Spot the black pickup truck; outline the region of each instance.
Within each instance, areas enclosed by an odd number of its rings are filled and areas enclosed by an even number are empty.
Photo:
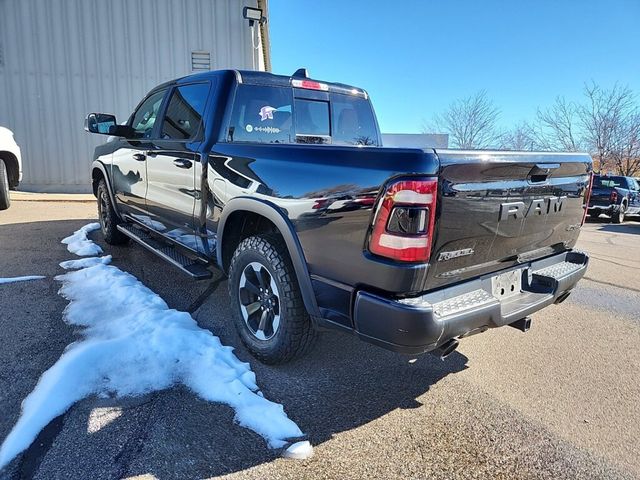
[[[626,215],[636,215],[640,214],[640,187],[635,179],[631,177],[602,175],[594,175],[588,209],[591,218],[597,218],[603,213],[609,216],[614,223],[623,223]]]
[[[105,241],[114,245],[133,239],[196,279],[209,279],[214,268],[226,273],[238,331],[247,348],[264,363],[285,362],[307,351],[320,329],[332,328],[347,331],[385,348],[412,355],[432,351],[443,357],[455,350],[461,338],[506,324],[527,331],[532,313],[566,298],[587,269],[588,256],[574,249],[584,218],[592,164],[589,155],[384,148],[368,93],[357,87],[311,80],[303,68],[290,77],[251,71],[216,71],[192,75],[156,87],[142,100],[125,124],[119,125],[113,115],[94,113],[87,116],[85,130],[113,137],[96,149],[91,175]]]

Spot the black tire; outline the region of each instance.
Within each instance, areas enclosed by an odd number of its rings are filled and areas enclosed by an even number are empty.
[[[9,186],[9,182],[7,169],[4,160],[0,159],[0,210],[5,210],[9,208],[11,203],[10,201]]]
[[[590,218],[596,220],[594,219],[598,219],[601,213],[601,211],[597,210],[592,210],[594,211],[590,211],[589,214]]]
[[[615,212],[611,218],[613,223],[618,224],[620,224],[624,222],[626,211],[626,204],[622,202],[619,209]]]
[[[228,285],[234,311],[234,322],[243,343],[253,356],[265,364],[278,364],[287,362],[303,355],[311,348],[317,336],[305,307],[295,272],[283,240],[279,235],[265,234],[244,239],[237,247],[231,260]],[[241,287],[241,281],[252,287]],[[265,284],[265,293],[259,293]],[[258,328],[250,326],[259,322]],[[274,328],[276,316],[279,321]],[[259,268],[260,273],[256,273],[255,268]],[[247,308],[253,306],[251,313]],[[253,280],[248,277],[255,274]],[[269,284],[276,288],[268,288]],[[263,306],[254,307],[258,303]]]
[[[111,245],[119,245],[126,244],[130,239],[116,228],[120,222],[112,204],[108,189],[104,179],[99,182],[96,194],[97,195],[98,215],[100,222],[103,235],[106,242]]]

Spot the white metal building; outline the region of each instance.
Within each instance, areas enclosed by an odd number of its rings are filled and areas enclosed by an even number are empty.
[[[267,18],[267,0],[0,0],[0,125],[12,129],[22,150],[24,175],[20,190],[74,192],[89,191],[89,167],[94,146],[106,139],[83,132],[85,114],[92,112],[115,113],[119,122],[124,121],[147,92],[157,84],[198,71],[230,68],[270,70],[268,24],[256,22],[252,28],[242,14],[245,6],[260,8]]]

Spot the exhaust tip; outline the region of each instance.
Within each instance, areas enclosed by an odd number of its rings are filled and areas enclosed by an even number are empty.
[[[559,304],[563,302],[570,296],[572,292],[570,291],[566,291],[558,297],[554,303],[557,304]]]
[[[519,330],[523,332],[527,332],[530,329],[531,325],[531,319],[530,317],[526,317],[509,324],[510,326]]]
[[[451,354],[456,350],[459,344],[458,340],[454,338],[446,342],[431,352],[432,353],[437,356],[442,360],[443,360]]]

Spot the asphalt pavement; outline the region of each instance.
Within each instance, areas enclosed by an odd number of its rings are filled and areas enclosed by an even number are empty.
[[[324,332],[310,356],[283,366],[264,366],[253,359],[242,346],[232,327],[226,281],[202,305],[198,300],[211,282],[195,283],[138,246],[112,247],[104,244],[98,231],[91,235],[113,259],[114,265],[136,276],[174,308],[191,311],[198,323],[235,348],[239,359],[250,362],[265,396],[282,404],[315,446],[315,457],[304,461],[285,460],[256,434],[234,423],[232,408],[203,401],[182,387],[133,398],[87,398],[50,424],[27,451],[0,473],[0,479],[95,479],[130,478],[187,479],[212,478],[409,478],[628,479],[640,477],[640,349],[640,222],[613,225],[604,218],[585,224],[578,247],[592,255],[588,274],[565,303],[536,313],[529,333],[505,327],[465,339],[458,350],[444,361],[428,355],[412,359],[379,349],[342,333]],[[0,213],[0,276],[47,275],[45,280],[0,285],[0,440],[5,438],[20,415],[20,403],[78,334],[61,320],[67,302],[57,294],[60,284],[53,276],[64,272],[57,263],[74,258],[59,241],[96,217],[95,204],[14,200],[10,209]]]

